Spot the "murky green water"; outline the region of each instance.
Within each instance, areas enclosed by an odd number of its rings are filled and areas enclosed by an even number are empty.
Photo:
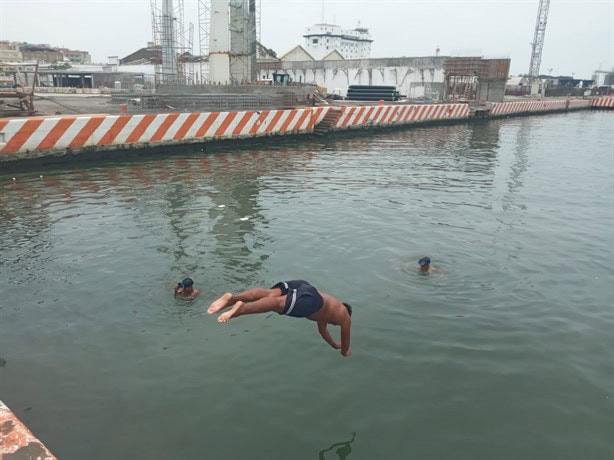
[[[468,459],[604,459],[614,457],[614,368],[613,113],[579,113],[420,129],[246,151],[86,164],[0,175],[1,333],[1,397],[61,459]],[[354,305],[352,356],[344,359],[321,340],[312,322],[273,315],[243,317],[222,326],[202,312],[222,292],[300,277]],[[171,284],[190,274],[204,294],[191,304],[173,300]],[[416,261],[427,254],[442,271],[424,276],[416,271]]]

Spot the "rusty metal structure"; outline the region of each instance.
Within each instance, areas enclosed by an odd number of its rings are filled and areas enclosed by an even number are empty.
[[[18,84],[16,78],[14,88],[5,90],[0,90],[0,117],[31,116],[36,115],[34,104],[34,91],[39,77],[38,72],[38,62],[35,67],[34,75],[32,79],[32,83],[31,88],[25,88],[20,84]]]
[[[444,100],[459,101],[503,101],[505,83],[509,77],[510,59],[484,59],[480,57],[449,57],[444,61]]]

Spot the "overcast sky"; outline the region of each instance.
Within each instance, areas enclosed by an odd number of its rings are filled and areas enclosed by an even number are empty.
[[[539,0],[357,0],[261,0],[262,44],[282,54],[304,41],[302,35],[307,27],[324,20],[348,28],[356,27],[359,21],[361,26],[369,28],[372,35],[372,57],[423,56],[433,55],[438,44],[442,55],[482,55],[486,57],[511,57],[511,74],[527,73]],[[144,46],[151,40],[151,18],[149,0],[0,0],[0,39],[41,43],[90,51],[94,62],[107,62],[107,56],[116,55],[123,57]],[[590,78],[596,69],[612,69],[614,58],[614,0],[551,0],[540,72],[554,74]],[[185,0],[185,23],[195,23],[195,51],[198,52],[197,0]]]

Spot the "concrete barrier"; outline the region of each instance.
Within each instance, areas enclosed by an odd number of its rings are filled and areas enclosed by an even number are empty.
[[[49,154],[95,150],[150,147],[155,145],[200,142],[219,139],[232,139],[313,132],[314,127],[320,114],[315,115],[313,109],[293,109],[291,110],[270,110],[239,112],[176,113],[164,114],[129,115],[107,115],[39,117],[0,120],[0,160],[6,159],[6,155],[13,155],[17,158],[44,156]]]
[[[469,106],[466,104],[411,104],[409,105],[387,105],[352,107],[342,107],[342,114],[333,129],[337,130],[362,128],[374,126],[387,126],[404,125],[434,121],[469,119]]]
[[[570,99],[572,100],[569,100],[568,110],[585,109],[590,108],[592,101],[591,99]]]
[[[27,459],[56,460],[56,458],[30,431],[2,401],[0,401],[0,459]]]
[[[602,97],[594,98],[592,101],[591,107],[593,108],[604,109],[614,109],[614,96],[605,96],[607,97]]]
[[[181,144],[198,143],[226,139],[234,139],[314,133],[314,128],[322,122],[323,132],[375,127],[409,125],[450,120],[468,120],[471,115],[469,105],[462,103],[442,103],[438,104],[379,105],[361,106],[333,106],[279,110],[179,113],[128,115],[96,115],[0,119],[0,162],[102,150],[119,150]],[[496,117],[566,111],[601,107],[614,108],[614,97],[592,99],[571,99],[504,102],[481,106],[487,117]],[[323,122],[329,111],[334,111],[334,115]]]
[[[536,100],[534,101],[521,101],[507,102],[493,103],[490,112],[490,116],[503,116],[529,113],[552,112],[562,110],[566,110],[568,101],[564,100],[549,101],[543,100]]]

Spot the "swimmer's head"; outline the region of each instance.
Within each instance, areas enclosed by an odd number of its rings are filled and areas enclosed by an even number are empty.
[[[190,278],[184,278],[186,279],[182,280],[180,284],[182,288],[187,289],[185,288],[190,288],[192,287],[194,283],[192,279]]]
[[[347,310],[350,316],[352,316],[352,309],[351,305],[350,305],[347,303],[343,302],[343,304]]]
[[[431,262],[431,259],[428,257],[422,257],[418,262],[421,270],[428,270]]]
[[[177,284],[175,288],[175,292],[178,293],[188,292],[189,293],[192,291],[194,282],[191,278],[185,278],[185,279],[178,283]]]

